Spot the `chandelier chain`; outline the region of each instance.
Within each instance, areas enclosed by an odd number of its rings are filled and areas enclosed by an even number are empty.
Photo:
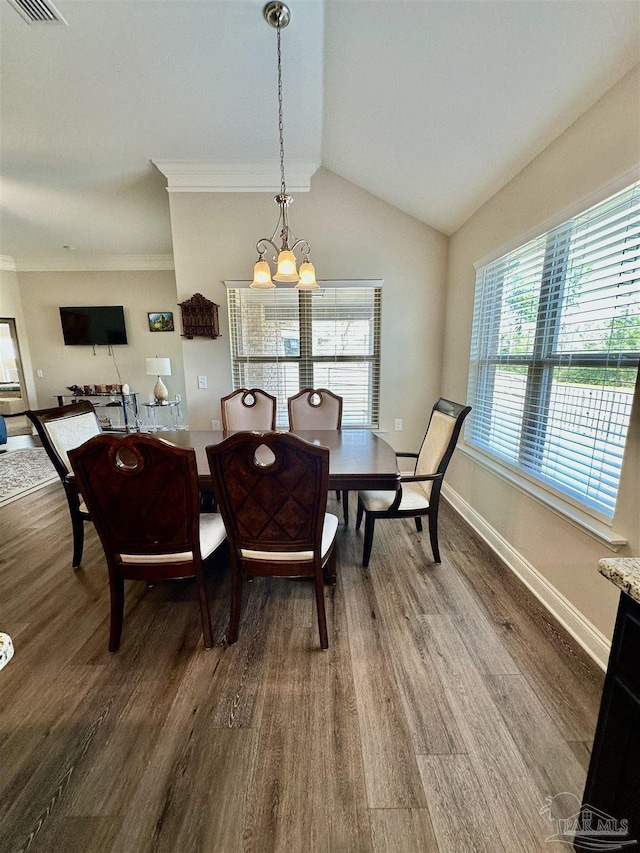
[[[282,78],[281,57],[281,27],[278,22],[277,29],[277,59],[278,81],[278,98],[279,126],[280,165],[281,183],[281,194],[286,196],[286,189],[284,165],[284,141],[283,118]]]

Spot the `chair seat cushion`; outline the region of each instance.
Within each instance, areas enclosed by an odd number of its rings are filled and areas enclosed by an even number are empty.
[[[422,483],[418,482],[402,483],[402,499],[398,511],[423,511],[429,508],[429,500],[425,493]],[[397,496],[395,491],[375,491],[359,491],[359,497],[366,511],[371,512],[387,512]]]
[[[226,538],[226,532],[220,513],[202,513],[200,517],[200,543],[201,555],[203,560],[210,556]],[[190,561],[193,557],[191,550],[177,553],[161,554],[120,554],[122,563],[131,565],[140,564],[168,564]]]
[[[302,561],[311,561],[313,558],[313,551],[279,552],[241,549],[241,554],[243,558],[255,560],[284,562],[291,561],[301,562]],[[334,515],[329,513],[325,513],[322,535],[321,551],[323,560],[328,552],[335,538],[338,526],[338,518]]]

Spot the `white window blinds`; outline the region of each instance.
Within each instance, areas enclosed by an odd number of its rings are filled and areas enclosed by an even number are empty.
[[[253,290],[234,282],[227,282],[231,351],[234,389],[259,387],[278,398],[277,426],[287,426],[287,398],[305,387],[326,388],[343,397],[343,426],[374,427],[378,426],[380,361],[381,281],[372,286],[361,286],[355,282],[347,286],[331,286],[322,281],[320,291],[311,292],[279,287],[267,291]]]
[[[613,517],[640,351],[640,182],[477,271],[468,399],[473,408],[466,440],[515,467],[606,519]]]

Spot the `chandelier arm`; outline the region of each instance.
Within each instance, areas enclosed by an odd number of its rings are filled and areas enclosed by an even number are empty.
[[[291,251],[294,251],[297,247],[302,246],[301,252],[306,258],[310,253],[311,249],[309,244],[307,240],[303,238],[295,240],[295,241],[291,247]]]
[[[277,254],[280,251],[276,245],[271,238],[263,237],[258,240],[256,244],[256,249],[261,257],[267,252],[267,246],[264,244],[269,244]]]

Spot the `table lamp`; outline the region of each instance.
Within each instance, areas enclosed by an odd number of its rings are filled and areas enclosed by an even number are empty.
[[[155,401],[160,404],[168,402],[168,391],[160,376],[171,376],[171,367],[170,358],[160,357],[153,358],[146,358],[146,371],[147,375],[157,375],[157,381],[153,390]]]

